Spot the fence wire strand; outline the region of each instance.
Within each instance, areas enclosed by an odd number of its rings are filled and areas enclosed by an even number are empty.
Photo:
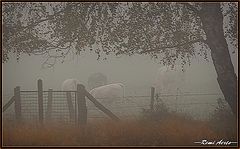
[[[116,114],[120,117],[132,117],[136,118],[141,110],[149,108],[150,104],[150,100],[151,96],[141,95],[137,96],[125,96],[124,99],[122,97],[116,98],[118,99],[111,103],[101,103]],[[25,119],[30,120],[34,120],[38,118],[38,91],[21,91],[21,98],[22,114]],[[60,91],[52,91],[52,119],[63,119],[69,122],[69,113],[68,104],[66,98],[66,92]],[[221,95],[217,93],[184,93],[182,94],[158,94],[158,98],[174,97],[189,96],[208,96]],[[88,109],[89,115],[88,113],[89,119],[98,118],[107,118],[100,110],[93,106],[89,106]],[[177,106],[181,106],[192,107],[189,105],[209,105],[213,106],[217,104],[217,102],[194,102],[190,103],[177,103]],[[43,91],[43,99],[44,115],[46,115],[47,109],[48,100],[48,96],[49,91]],[[73,105],[75,111],[76,109],[76,91],[69,91],[71,94],[71,98]],[[176,106],[176,103],[165,103],[168,107]],[[11,112],[4,115],[6,117],[13,117],[13,113],[15,112]],[[107,99],[105,98],[98,98],[98,100]],[[87,103],[91,103],[88,100]]]

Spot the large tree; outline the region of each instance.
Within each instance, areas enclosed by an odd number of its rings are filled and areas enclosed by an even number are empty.
[[[46,55],[47,58],[43,65],[51,67],[59,60],[64,61],[65,56],[70,53],[77,54],[87,50],[94,51],[99,57],[105,57],[110,54],[121,55],[145,54],[157,59],[165,65],[170,65],[174,66],[177,61],[183,65],[191,62],[191,58],[197,55],[201,55],[206,59],[212,58],[217,74],[217,79],[220,87],[224,95],[234,114],[237,114],[237,78],[230,57],[228,44],[233,44],[237,49],[237,7],[238,3],[192,3],[148,2],[140,3],[136,2],[110,3],[97,2],[99,3],[83,2],[60,2],[58,3],[3,3],[2,12],[3,24],[2,22],[3,45],[2,58],[4,63],[8,61],[10,53],[16,53],[19,60],[21,53],[40,55]],[[211,52],[211,56],[207,55],[209,49]]]

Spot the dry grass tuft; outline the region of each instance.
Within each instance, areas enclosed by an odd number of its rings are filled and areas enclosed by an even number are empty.
[[[222,139],[225,137],[220,135],[220,134],[212,129],[207,122],[200,121],[188,119],[181,116],[173,115],[160,121],[124,121],[118,122],[106,121],[102,122],[94,121],[85,126],[79,127],[67,125],[62,125],[58,123],[53,123],[46,125],[42,127],[26,123],[18,126],[14,125],[8,124],[3,125],[3,145],[6,146],[76,146],[150,146],[185,145],[197,145],[192,142],[198,141],[204,139],[212,140],[217,139]]]

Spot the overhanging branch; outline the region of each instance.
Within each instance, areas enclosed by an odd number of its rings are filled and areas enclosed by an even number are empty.
[[[194,40],[187,42],[175,45],[168,46],[157,48],[160,49],[169,49],[179,47],[186,45],[195,43],[200,42],[204,42],[205,43],[207,42],[203,39],[198,39]],[[139,54],[147,53],[156,51],[156,49],[150,49],[152,50],[148,50],[140,52]]]
[[[192,11],[197,15],[199,15],[199,11],[196,9],[198,8],[196,8],[192,5],[187,2],[183,2],[185,3],[180,3],[184,5],[188,8],[188,9]]]
[[[18,32],[22,31],[26,29],[32,28],[43,22],[50,20],[52,20],[52,19],[60,14],[66,10],[64,9],[60,11],[55,13],[55,14],[47,16],[46,17],[45,19],[42,19],[32,23],[26,26],[22,27],[18,30],[16,31]]]

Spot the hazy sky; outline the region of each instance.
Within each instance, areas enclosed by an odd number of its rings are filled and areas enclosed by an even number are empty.
[[[101,61],[96,60],[96,55],[88,53],[78,57],[76,55],[75,57],[69,56],[65,62],[56,64],[52,69],[42,69],[43,57],[35,56],[22,56],[18,63],[13,56],[6,64],[2,64],[2,76],[3,84],[2,82],[3,94],[3,105],[13,96],[13,90],[15,86],[20,86],[22,90],[37,90],[37,79],[42,78],[44,90],[48,90],[49,88],[53,88],[53,90],[60,90],[62,82],[66,79],[71,78],[75,78],[81,81],[86,87],[88,78],[93,73],[100,72],[106,75],[109,83],[113,83],[120,82],[125,84],[126,88],[126,96],[131,95],[145,95],[150,96],[150,88],[154,83],[158,68],[163,67],[158,62],[153,60],[148,56],[143,56],[137,55],[129,57],[130,56],[123,56],[119,58],[113,57],[109,58],[105,61],[101,60]],[[217,82],[215,69],[212,62],[205,62],[202,57],[197,59],[193,59],[191,67],[186,67],[186,88],[185,92],[198,93],[218,93],[222,94],[221,91]],[[169,108],[173,110],[182,108],[182,112],[186,112],[196,118],[204,119],[208,117],[210,113],[214,111],[214,106],[208,104],[204,105],[195,105],[182,107],[176,106],[180,103],[205,102],[216,102],[217,97],[223,98],[221,94],[216,96],[199,96],[179,97],[177,102],[175,99],[177,97],[167,98],[162,98],[165,103],[174,105]],[[232,56],[233,63],[235,67],[235,72],[237,72],[237,57],[236,52],[230,56]],[[133,102],[139,102],[136,98]]]
[[[128,87],[132,87],[136,86],[141,87],[150,87],[154,81],[155,76],[158,68],[163,67],[158,62],[152,59],[148,56],[143,56],[137,55],[129,57],[130,56],[123,56],[119,58],[111,57],[106,60],[96,60],[96,55],[87,53],[81,56],[75,56],[69,55],[64,63],[59,63],[54,66],[54,68],[42,68],[42,64],[44,60],[44,58],[40,56],[22,56],[19,62],[16,61],[14,55],[6,64],[2,64],[3,68],[3,93],[5,94],[12,93],[15,86],[19,85],[22,89],[29,90],[36,90],[36,83],[39,78],[43,79],[44,90],[51,88],[55,90],[59,90],[62,82],[66,79],[71,78],[75,78],[81,81],[85,85],[87,86],[87,80],[89,76],[93,73],[100,72],[106,75],[109,83],[113,83],[120,82],[124,83]],[[187,77],[191,80],[195,80],[197,84],[198,82],[203,84],[209,80],[216,81],[216,73],[213,66],[212,61],[208,62],[204,61],[200,58],[197,59],[193,59],[193,64],[189,67],[185,67],[189,75],[191,75]],[[237,58],[236,53],[232,55],[233,59],[233,63],[235,67],[235,72],[237,72]]]

